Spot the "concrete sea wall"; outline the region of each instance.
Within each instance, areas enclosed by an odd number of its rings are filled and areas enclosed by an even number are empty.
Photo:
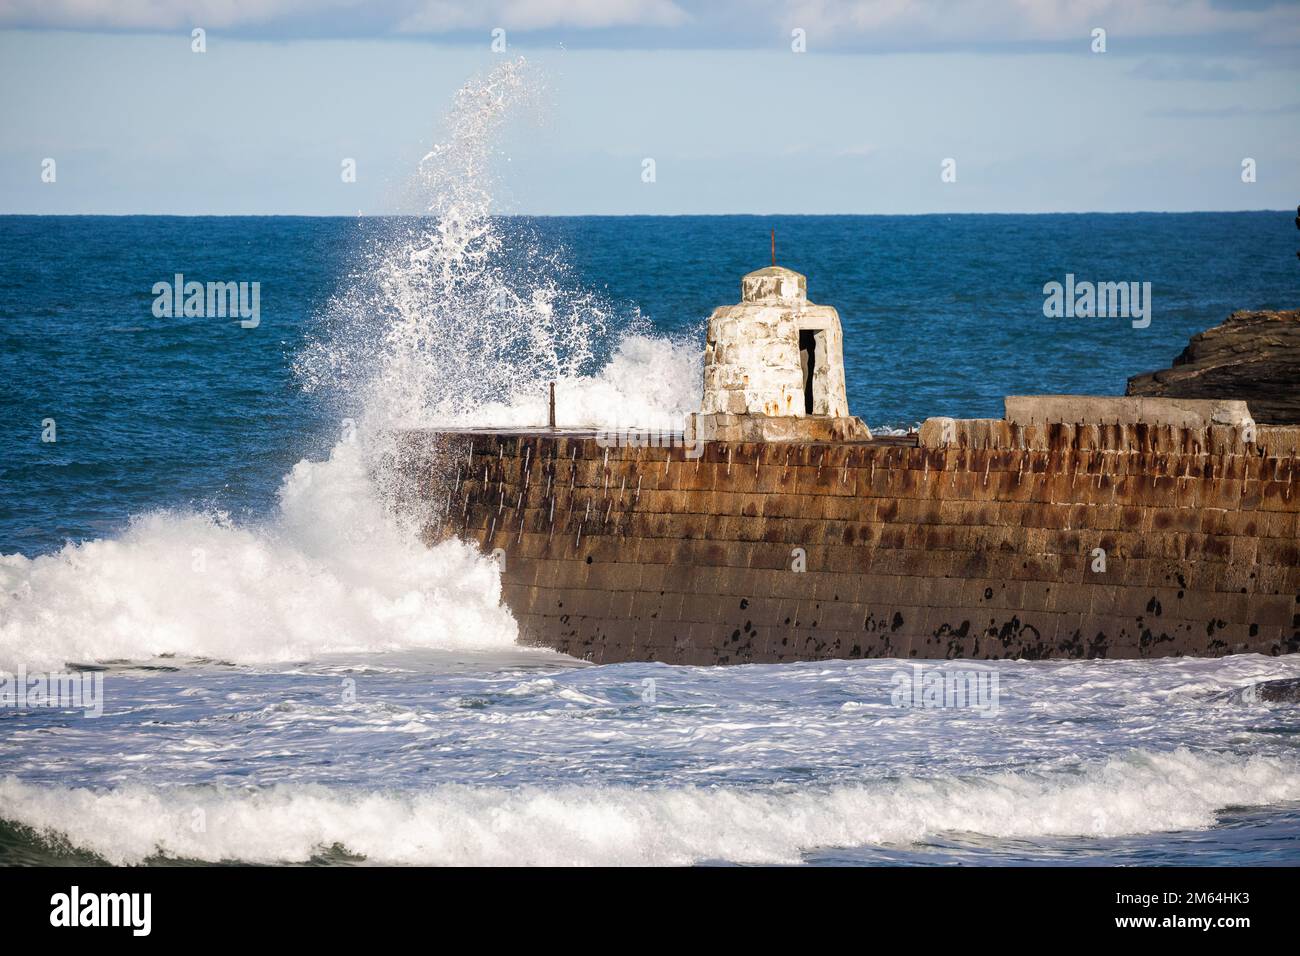
[[[422,509],[428,541],[459,535],[503,558],[503,597],[520,622],[525,640],[597,662],[652,660],[685,664],[772,662],[833,658],[1134,658],[1255,652],[1274,655],[1300,650],[1300,429],[1260,426],[1254,434],[1232,426],[1023,425],[1001,420],[935,420],[917,437],[850,443],[708,442],[698,458],[682,447],[606,447],[590,432],[412,432],[404,434],[399,463],[416,490],[405,506]]]

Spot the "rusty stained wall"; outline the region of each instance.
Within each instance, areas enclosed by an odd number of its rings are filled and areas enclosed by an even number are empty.
[[[900,444],[710,443],[701,459],[686,459],[681,448],[602,448],[591,437],[512,434],[410,435],[404,464],[427,483],[430,541],[453,533],[506,553],[502,596],[521,624],[525,640],[597,662],[652,660],[685,664],[772,662],[834,658],[1134,658],[1255,652],[1272,655],[1300,650],[1299,429],[1264,429],[1256,444],[1245,444],[1231,427],[1189,430],[1143,426],[1018,426],[996,422],[982,427],[980,442],[931,448]],[[431,444],[454,445],[435,481],[424,449]],[[806,550],[807,572],[792,571],[796,546]],[[1092,571],[1094,548],[1106,550],[1106,571]]]

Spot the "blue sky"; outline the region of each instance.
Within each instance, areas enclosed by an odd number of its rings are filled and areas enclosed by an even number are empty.
[[[1267,2],[1057,0],[691,3],[680,0],[383,0],[371,4],[350,0],[2,0],[0,21],[0,213],[376,214],[397,210],[399,186],[434,140],[455,89],[505,56],[525,56],[542,86],[536,109],[512,124],[501,141],[500,211],[523,213],[877,213],[1281,209],[1300,203],[1300,4]],[[206,30],[207,53],[190,52],[193,27]],[[340,163],[355,158],[357,182],[341,181]],[[505,29],[506,53],[491,51],[491,31]],[[44,159],[56,160],[57,181],[41,182]],[[1242,160],[1255,160],[1256,182],[1242,182]],[[1106,53],[1092,52],[1095,28],[1106,30]],[[942,162],[956,160],[956,182],[942,182]],[[655,159],[655,183],[641,181],[644,159]],[[806,53],[791,51],[794,29],[805,32]]]

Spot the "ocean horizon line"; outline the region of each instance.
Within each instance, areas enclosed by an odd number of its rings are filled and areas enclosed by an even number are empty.
[[[840,218],[912,218],[935,217],[1115,216],[1156,215],[1180,216],[1197,215],[1238,215],[1264,213],[1292,214],[1290,208],[1221,210],[1098,210],[962,212],[878,213],[847,212],[832,213],[742,212],[714,213],[492,213],[491,219],[607,219],[768,218],[772,217],[817,219]],[[153,218],[198,219],[202,218],[249,219],[421,219],[438,217],[428,213],[386,213],[364,214],[314,213],[56,213],[0,212],[0,218],[96,218],[100,219]]]

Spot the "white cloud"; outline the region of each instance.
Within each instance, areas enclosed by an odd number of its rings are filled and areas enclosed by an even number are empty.
[[[689,21],[689,15],[671,0],[443,0],[279,0],[7,0],[0,8],[0,26],[42,27],[76,29],[164,30],[195,26],[219,28],[242,27],[293,20],[332,21],[340,33],[354,29],[369,35],[389,33],[443,33],[483,27],[503,26],[523,31],[562,27],[585,29],[639,26],[673,27]]]
[[[256,36],[261,28],[279,38],[299,36],[339,36],[446,35],[501,27],[516,32],[570,31],[574,42],[583,40],[613,47],[640,46],[648,29],[656,46],[783,49],[794,26],[807,30],[809,51],[961,48],[1034,49],[1076,42],[1086,50],[1092,28],[1106,28],[1111,52],[1136,53],[1142,41],[1175,42],[1212,53],[1231,43],[1277,48],[1300,46],[1300,10],[1295,3],[1263,1],[1233,4],[1221,0],[829,0],[5,0],[0,6],[0,27],[160,31],[202,26]]]
[[[839,46],[851,39],[877,39],[882,41],[951,42],[1003,42],[1088,40],[1092,28],[1104,28],[1115,44],[1138,38],[1209,36],[1224,32],[1281,31],[1292,39],[1300,39],[1300,19],[1294,6],[1285,3],[1246,9],[1229,7],[1206,0],[944,0],[794,0],[786,7],[785,20],[809,30],[810,45],[817,33],[825,46]]]
[[[0,26],[39,27],[94,30],[99,29],[156,31],[196,27],[225,28],[260,24],[276,20],[326,12],[343,18],[364,5],[364,0],[7,0],[0,8]]]
[[[416,11],[402,19],[396,26],[399,32],[439,33],[478,27],[500,27],[522,31],[567,27],[583,29],[636,26],[673,27],[685,23],[690,17],[671,0],[497,0],[493,2],[459,3],[448,0],[424,0]]]

